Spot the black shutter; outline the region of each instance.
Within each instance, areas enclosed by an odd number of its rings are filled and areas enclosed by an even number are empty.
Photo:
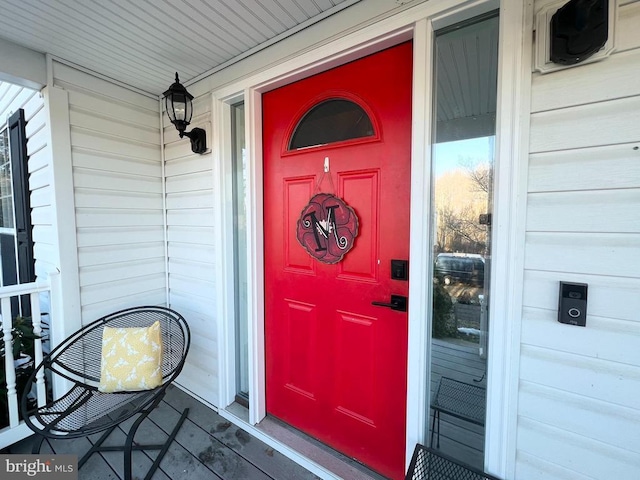
[[[17,249],[18,284],[35,282],[35,270],[32,235],[30,196],[28,177],[29,177],[27,152],[26,123],[23,109],[20,109],[11,116],[8,121],[13,192]],[[22,316],[30,316],[30,303],[27,295],[22,300]]]
[[[0,257],[2,260],[2,278],[4,286],[10,286],[18,283],[17,278],[16,255],[15,248],[16,248],[14,235],[0,233]]]

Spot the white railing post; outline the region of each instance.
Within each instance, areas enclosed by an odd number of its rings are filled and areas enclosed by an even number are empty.
[[[13,353],[15,340],[13,333],[15,327],[12,309],[12,299],[16,299],[19,303],[21,297],[28,295],[30,299],[32,318],[33,333],[38,337],[42,337],[42,315],[40,305],[40,294],[51,291],[49,282],[38,281],[31,283],[0,287],[0,321],[2,325],[0,339],[3,343],[5,356],[4,360],[6,388],[6,401],[8,408],[9,425],[4,428],[0,427],[0,449],[4,448],[29,436],[32,432],[24,422],[20,422],[19,415],[19,401],[17,389],[17,368],[21,368],[18,362],[21,358],[15,359]],[[43,405],[46,400],[46,381],[43,373],[38,375],[36,388],[39,405]],[[34,366],[38,365],[43,359],[42,338],[34,339],[34,347],[33,358]]]
[[[11,297],[5,297],[1,299],[0,308],[2,319],[2,326],[5,351],[5,378],[7,389],[7,398],[10,427],[13,428],[17,426],[19,422],[17,401],[16,380],[15,367],[13,355],[13,338],[12,334],[13,324],[13,320],[11,310]]]
[[[43,360],[42,333],[42,322],[40,304],[40,293],[36,292],[30,294],[30,298],[32,317],[32,324],[34,336],[38,337],[34,341],[34,367],[37,367]],[[44,369],[40,369],[36,376],[36,382],[37,402],[38,406],[43,406],[46,402],[46,389]]]
[[[67,338],[67,333],[65,329],[65,324],[60,320],[64,319],[63,304],[61,297],[62,290],[61,279],[61,275],[59,271],[49,272],[50,285],[50,308],[51,312],[50,319],[50,345],[52,350],[63,341]],[[58,399],[71,389],[72,383],[60,376],[56,375],[52,385],[53,399]]]
[[[61,288],[61,274],[58,270],[49,273],[50,286],[50,341],[51,349],[55,348],[60,343],[65,339],[65,333],[62,327],[56,320],[63,317],[62,306],[62,301],[60,297],[62,289]]]

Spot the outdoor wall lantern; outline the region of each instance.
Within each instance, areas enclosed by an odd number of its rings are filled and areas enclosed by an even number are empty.
[[[166,111],[170,120],[178,130],[180,138],[187,136],[191,142],[192,152],[202,154],[207,151],[206,140],[206,131],[200,128],[194,128],[189,132],[184,131],[191,122],[193,111],[192,101],[193,97],[179,81],[178,74],[176,71],[175,81],[163,95],[165,99]]]

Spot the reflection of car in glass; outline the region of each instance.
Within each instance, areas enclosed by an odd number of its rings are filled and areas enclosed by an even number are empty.
[[[469,284],[482,285],[484,281],[484,268],[485,262],[483,256],[476,254],[454,253],[441,253],[437,255],[435,265],[435,275],[437,279],[446,285],[449,285],[455,282]]]

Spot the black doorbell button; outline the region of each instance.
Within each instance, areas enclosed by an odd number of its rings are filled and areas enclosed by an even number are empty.
[[[558,321],[562,323],[579,326],[586,326],[587,298],[587,284],[576,283],[560,282],[559,294]]]

